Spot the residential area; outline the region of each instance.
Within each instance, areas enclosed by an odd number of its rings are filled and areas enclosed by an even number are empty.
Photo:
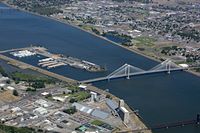
[[[174,4],[168,4],[167,2],[147,1],[143,3],[134,1],[102,0],[103,1],[95,0],[79,0],[72,0],[68,1],[62,0],[51,1],[45,2],[40,0],[34,1],[8,0],[8,3],[20,8],[33,12],[52,17],[56,19],[79,27],[102,37],[118,43],[130,49],[150,57],[161,61],[170,58],[174,59],[175,62],[180,61],[179,58],[184,59],[183,62],[189,65],[196,66],[199,61],[199,54],[198,52],[200,40],[200,3],[196,1],[186,2],[171,2]],[[188,49],[187,53],[173,52],[173,54],[163,54],[163,50],[167,47],[174,47],[172,46]],[[197,49],[195,54],[191,51]]]

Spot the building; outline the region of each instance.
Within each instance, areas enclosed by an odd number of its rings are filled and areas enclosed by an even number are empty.
[[[54,96],[53,99],[54,100],[62,102],[65,102],[66,98],[67,97],[62,97]]]
[[[124,101],[125,100],[121,99],[120,98],[118,107],[121,108],[119,107],[124,107]]]
[[[10,106],[8,105],[4,105],[0,107],[0,113],[2,110],[2,112],[9,109]]]
[[[77,103],[73,103],[72,106],[75,106],[77,110],[78,110],[87,114],[90,114],[93,110],[93,108],[87,106]]]
[[[11,86],[7,86],[7,89],[12,91],[16,89],[15,88]]]
[[[1,74],[0,76],[0,82],[5,82],[9,80],[9,78],[7,77],[3,77]]]
[[[86,85],[82,85],[82,84],[78,86],[79,88],[83,90],[87,90],[87,86]]]
[[[72,106],[75,106],[78,111],[79,109],[79,111],[90,115],[101,119],[105,119],[110,115],[106,112],[102,111],[98,109],[93,109],[95,108],[90,107],[77,103],[73,103]]]
[[[106,105],[111,109],[111,113],[116,116],[118,116],[117,110],[118,108],[118,106],[116,102],[110,99],[107,99],[106,101]]]
[[[35,103],[37,105],[42,106],[40,107],[45,107],[46,108],[50,106],[50,104],[46,101],[42,99],[38,99],[40,100],[36,100]]]
[[[21,111],[21,108],[17,107],[13,107],[11,110],[12,113],[15,113]]]
[[[40,115],[44,115],[48,113],[48,112],[45,108],[41,107],[38,108],[37,107],[34,111],[33,109],[33,113],[40,114]]]
[[[97,109],[93,109],[95,110],[91,113],[92,116],[102,119],[106,119],[109,115],[109,114],[103,111]]]
[[[120,117],[126,125],[127,124],[129,123],[129,111],[124,107],[120,107],[118,111],[118,113]]]
[[[92,92],[90,92],[91,96],[91,102],[92,102],[99,100],[97,98],[97,93],[95,92],[90,91]]]

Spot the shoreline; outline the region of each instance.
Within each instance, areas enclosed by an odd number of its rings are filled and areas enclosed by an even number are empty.
[[[9,64],[19,68],[22,69],[28,69],[33,70],[46,75],[50,76],[54,78],[56,78],[62,81],[72,83],[77,83],[79,82],[75,80],[55,73],[53,73],[31,65],[8,57],[0,54],[0,59],[4,60],[5,61]],[[5,2],[1,2],[4,4],[12,8],[14,8],[18,10],[38,16],[53,20],[61,23],[66,24],[73,27],[88,33],[93,35],[101,39],[103,39],[115,45],[117,45],[121,47],[126,49],[135,53],[134,50],[130,50],[130,49],[117,43],[110,40],[101,36],[95,34],[91,32],[85,30],[75,25],[70,24],[61,20],[56,19],[51,17],[45,16],[35,13],[30,12],[22,9],[17,8],[14,6],[10,5]],[[135,113],[133,107],[129,107],[129,105],[125,102],[126,109],[127,108],[130,112],[130,117],[131,117],[130,121],[139,126],[140,129],[139,130],[143,131],[145,133],[152,133],[152,131],[148,129],[148,128],[144,122],[140,117],[140,116]],[[87,87],[88,85],[90,89],[89,90],[98,92],[101,94],[108,94],[112,96],[114,100],[119,100],[120,98],[108,92],[106,92],[102,89],[96,87],[90,84],[87,84]],[[125,129],[126,132],[131,132],[134,130],[129,129]],[[25,65],[27,67],[21,67]],[[136,53],[139,54],[140,56],[141,53]],[[62,79],[64,78],[65,80]],[[17,61],[17,63],[15,62]],[[52,76],[53,75],[55,76]]]
[[[1,54],[0,55],[0,60],[4,60],[8,65],[11,65],[20,69],[32,70],[40,73],[57,79],[64,82],[73,84],[77,84],[79,81],[63,76],[46,70],[40,68],[23,62],[6,56]],[[145,133],[152,133],[152,131],[148,129],[148,128],[141,119],[140,116],[135,113],[133,108],[128,106],[127,102],[126,104],[125,102],[125,106],[130,113],[130,121],[133,125],[133,123],[137,125],[139,129],[136,130],[143,130],[144,132]],[[116,96],[110,93],[105,91],[102,89],[96,87],[90,84],[85,84],[88,86],[88,90],[97,92],[97,93],[106,95],[110,95],[115,101],[119,101],[121,99]],[[127,127],[122,129],[121,130],[129,132],[134,130],[128,128],[125,124],[124,126]],[[119,132],[121,132],[120,130]]]
[[[37,13],[25,10],[20,8],[13,5],[11,5],[7,3],[4,1],[2,1],[2,3],[10,7],[21,11],[24,12],[37,16],[42,17],[53,20],[59,22],[63,24],[65,24],[72,27],[80,30],[95,36],[106,41],[109,41],[107,42],[114,44],[112,45],[116,45],[129,51],[147,58],[154,61],[159,62],[161,61],[159,60],[144,54],[134,49],[132,49],[128,47],[122,45],[118,43],[108,39],[107,38],[96,34],[90,31],[84,29],[78,26],[73,24],[74,23],[70,23],[64,20],[59,19],[49,16],[42,15]]]
[[[67,21],[55,18],[49,16],[41,15],[37,13],[25,10],[26,9],[22,9],[13,5],[8,4],[6,1],[0,1],[0,3],[2,3],[8,6],[9,7],[19,10],[23,12],[25,12],[36,16],[43,17],[47,19],[53,20],[59,22],[63,24],[65,24],[74,28],[76,28],[82,31],[95,36],[99,38],[109,42],[113,44],[114,45],[116,45],[129,51],[144,57],[149,59],[158,63],[160,63],[162,62],[158,59],[157,59],[154,57],[149,56],[143,53],[138,50],[127,47],[120,44],[111,40],[107,39],[107,38],[96,34],[90,31],[88,31],[78,26],[68,22]],[[186,70],[184,71],[194,75],[195,76],[200,77],[200,73],[195,72],[195,71],[190,70]]]

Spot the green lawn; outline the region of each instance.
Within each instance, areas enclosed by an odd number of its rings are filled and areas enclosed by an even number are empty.
[[[74,93],[70,95],[70,98],[73,98],[77,100],[77,101],[81,101],[90,97],[90,94],[88,92],[84,91],[79,91],[81,92]]]
[[[20,128],[9,126],[4,125],[0,124],[0,133],[37,133],[33,130],[28,128]]]
[[[39,81],[47,83],[53,83],[56,81],[52,78],[51,78],[44,76],[40,76],[31,74],[27,74],[19,72],[14,72],[11,74],[11,78],[12,76],[13,80],[18,81],[25,81],[32,82]]]
[[[93,125],[100,126],[104,124],[105,124],[105,123],[99,120],[95,120],[90,123]]]
[[[144,46],[154,46],[155,44],[156,39],[150,37],[142,36],[140,37],[138,37],[134,38],[135,44],[139,46],[143,45]]]

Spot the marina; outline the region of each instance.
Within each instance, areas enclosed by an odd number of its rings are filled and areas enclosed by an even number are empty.
[[[32,46],[31,47],[23,48],[20,49],[22,50],[13,50],[1,51],[1,53],[5,53],[5,52],[9,51],[11,55],[12,55],[15,57],[20,58],[32,56],[37,55],[41,55],[47,58],[41,59],[38,61],[38,65],[43,67],[47,67],[47,69],[55,68],[57,67],[64,66],[68,65],[75,68],[82,69],[86,70],[90,72],[99,72],[104,71],[106,70],[102,67],[98,65],[88,61],[83,60],[69,56],[67,56],[60,54],[55,54],[48,52],[46,48],[42,47]]]

